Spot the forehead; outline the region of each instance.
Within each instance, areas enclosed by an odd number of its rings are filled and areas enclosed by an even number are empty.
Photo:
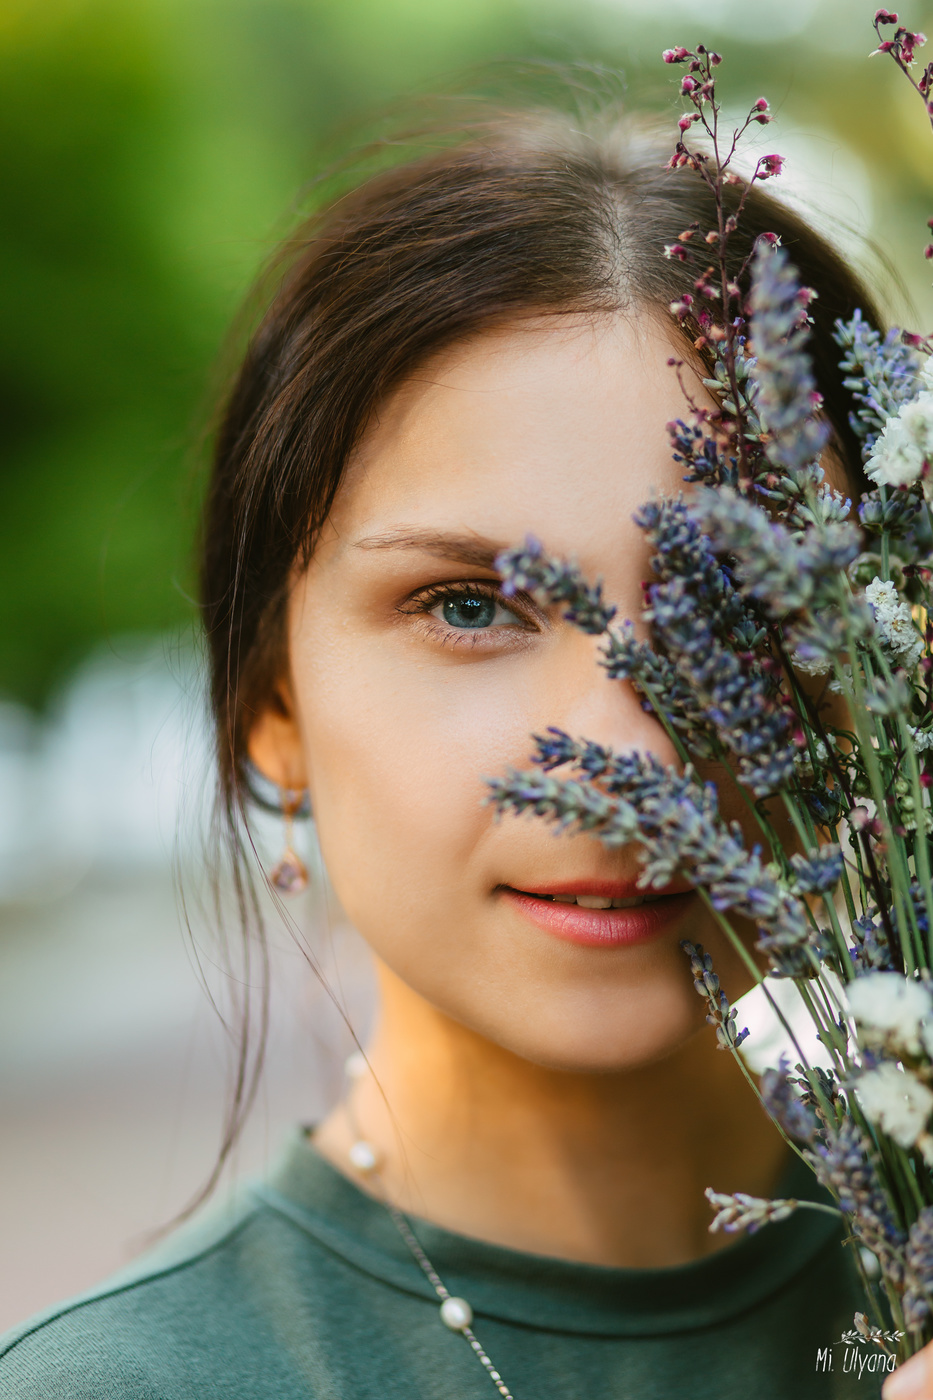
[[[405,381],[380,407],[348,469],[332,511],[330,535],[346,541],[403,524],[414,528],[467,529],[510,541],[535,532],[552,548],[580,551],[585,538],[595,542],[609,531],[617,541],[619,526],[653,492],[677,490],[682,471],[672,460],[664,424],[685,412],[684,396],[668,360],[677,352],[665,328],[648,313],[587,318],[549,317],[483,333],[440,354]]]

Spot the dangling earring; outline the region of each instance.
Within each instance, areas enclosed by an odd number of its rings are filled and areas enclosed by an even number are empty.
[[[294,850],[294,834],[293,827],[294,817],[305,804],[305,793],[282,788],[281,792],[280,809],[283,815],[285,843],[283,853],[269,876],[270,883],[277,892],[285,896],[296,895],[304,891],[309,884],[309,874],[305,864]]]

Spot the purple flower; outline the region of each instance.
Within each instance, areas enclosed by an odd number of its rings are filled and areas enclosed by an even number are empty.
[[[663,51],[662,57],[664,62],[668,64],[676,64],[684,62],[687,58],[692,57],[691,51],[683,47],[679,46],[674,48]]]
[[[681,947],[690,959],[695,988],[698,994],[706,998],[709,1008],[707,1022],[716,1028],[717,1048],[737,1050],[749,1034],[747,1027],[740,1032],[736,1030],[735,1013],[720,986],[718,977],[714,971],[711,956],[704,952],[702,944],[693,944],[687,940],[681,940]]]
[[[853,1233],[878,1257],[887,1278],[896,1286],[904,1281],[906,1235],[896,1219],[871,1157],[869,1141],[853,1119],[846,1116],[838,1127],[827,1130],[826,1142],[804,1152],[818,1179],[834,1196],[851,1222]]]
[[[790,1076],[788,1062],[782,1054],[777,1068],[766,1069],[761,1077],[760,1087],[762,1098],[770,1115],[793,1141],[812,1144],[816,1138],[820,1127],[819,1121],[813,1108],[794,1087],[800,1082]]]
[[[909,1233],[906,1254],[907,1276],[907,1287],[904,1297],[904,1309],[906,1322],[911,1328],[921,1327],[930,1316],[933,1291],[933,1207],[927,1206],[920,1212]]]
[[[813,417],[816,384],[807,350],[808,327],[801,323],[800,285],[785,250],[759,242],[753,261],[752,287],[749,299],[752,335],[756,356],[755,376],[758,384],[757,406],[770,436],[765,449],[771,461],[792,471],[803,468],[817,459],[830,434],[827,425]]]

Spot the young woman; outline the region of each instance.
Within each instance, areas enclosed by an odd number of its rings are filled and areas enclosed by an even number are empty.
[[[718,1052],[679,940],[704,942],[733,1000],[750,985],[742,965],[686,886],[640,892],[637,853],[491,813],[482,778],[527,761],[531,734],[551,726],[675,762],[664,732],[628,686],[606,682],[591,641],[529,597],[500,594],[493,560],[529,532],[603,581],[623,616],[637,617],[650,560],[631,515],[648,496],[682,489],[664,426],[685,411],[673,357],[701,394],[702,362],[667,310],[683,279],[661,250],[692,222],[713,223],[703,182],[612,133],[584,133],[556,122],[505,124],[366,180],[303,229],[227,403],[205,516],[203,590],[223,801],[234,823],[248,803],[251,765],[281,790],[286,808],[307,791],[330,881],[374,953],[382,997],[377,1032],[346,1097],[322,1124],[296,1132],[276,1169],[230,1207],[193,1222],[121,1277],[19,1329],[0,1347],[0,1396],[131,1400],[455,1400],[499,1394],[525,1399],[872,1396],[881,1382],[824,1364],[863,1301],[850,1255],[831,1216],[804,1210],[748,1239],[711,1238],[704,1188],[819,1199],[818,1189],[767,1120],[730,1056]],[[871,301],[842,261],[795,217],[755,193],[734,244],[737,266],[761,230],[777,231],[817,296],[813,348],[839,473],[857,493],[860,474],[830,328]]]

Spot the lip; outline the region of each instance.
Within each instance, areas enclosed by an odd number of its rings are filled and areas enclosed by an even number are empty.
[[[550,902],[535,896],[539,894],[575,894],[596,895],[606,898],[629,898],[640,892],[634,882],[579,881],[537,888],[534,895],[505,886],[500,887],[500,895],[520,914],[545,931],[565,941],[592,947],[608,948],[632,946],[652,941],[670,931],[686,913],[695,897],[693,889],[675,889],[647,899],[644,904],[630,908],[588,909],[576,905]]]

